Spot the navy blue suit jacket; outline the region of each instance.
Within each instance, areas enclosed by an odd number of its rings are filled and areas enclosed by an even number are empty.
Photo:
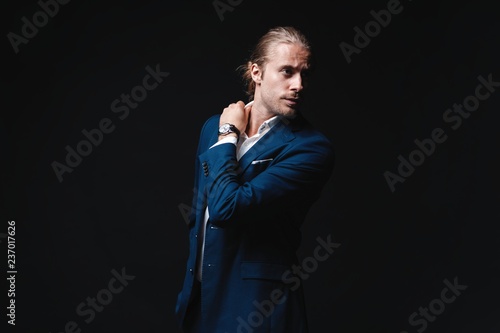
[[[198,251],[198,237],[207,205],[210,213],[206,229],[201,292],[202,324],[206,333],[242,332],[307,333],[307,319],[301,284],[292,286],[286,281],[291,274],[291,266],[299,264],[296,253],[301,241],[301,226],[311,206],[318,198],[333,169],[334,154],[331,142],[321,133],[313,128],[300,113],[296,118],[279,122],[237,161],[235,144],[227,143],[210,148],[218,139],[217,133],[220,115],[209,117],[202,129],[195,164],[195,190],[189,224],[189,253],[183,286],[178,296],[176,307],[176,315],[180,327],[184,320],[195,277],[196,258]]]

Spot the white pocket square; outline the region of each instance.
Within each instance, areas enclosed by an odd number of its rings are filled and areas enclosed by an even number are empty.
[[[256,160],[252,161],[251,165],[252,164],[257,164],[271,161],[274,159],[272,158],[267,158],[269,159]]]

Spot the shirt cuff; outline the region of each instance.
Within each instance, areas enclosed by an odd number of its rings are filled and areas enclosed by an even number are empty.
[[[237,138],[233,136],[229,136],[227,137],[222,139],[218,141],[213,145],[209,148],[212,148],[220,144],[229,143],[231,143],[235,145],[237,144]]]

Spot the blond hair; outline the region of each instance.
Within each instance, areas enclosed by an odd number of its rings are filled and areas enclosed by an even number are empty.
[[[252,64],[256,64],[263,70],[270,57],[272,54],[272,48],[281,43],[290,44],[297,44],[311,52],[311,45],[303,33],[296,28],[288,26],[281,26],[272,28],[258,40],[258,42],[251,53],[247,62],[237,67],[237,70],[241,72],[243,81],[246,88],[246,93],[252,101],[255,91],[255,83],[252,78],[251,69]]]

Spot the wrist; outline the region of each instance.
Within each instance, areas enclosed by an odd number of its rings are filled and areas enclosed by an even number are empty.
[[[234,137],[237,141],[239,139],[238,135],[235,133],[230,133],[226,134],[218,135],[218,141],[219,141],[226,138],[230,137]]]
[[[237,139],[239,139],[240,133],[239,129],[234,125],[230,123],[224,123],[220,125],[218,131],[219,139],[220,141],[221,137],[228,137],[226,136],[231,135],[233,136]]]

